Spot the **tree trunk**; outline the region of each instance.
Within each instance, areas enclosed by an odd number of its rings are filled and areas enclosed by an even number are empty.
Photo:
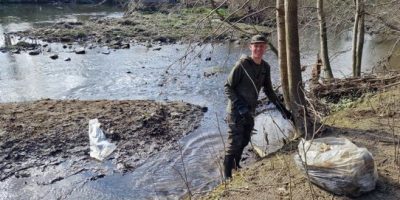
[[[357,42],[357,46],[356,65],[356,76],[361,76],[361,69],[362,57],[364,42],[364,15],[365,17],[364,10],[364,2],[361,0],[359,0],[359,10],[360,8],[359,19],[358,33]]]
[[[296,128],[299,134],[304,135],[307,133],[308,128],[306,122],[305,124],[306,112],[305,101],[302,83],[301,68],[300,63],[299,42],[298,27],[297,4],[297,0],[285,0],[285,16],[286,38],[287,63],[288,65],[289,91],[290,101],[291,107],[295,122]]]
[[[355,0],[356,8],[355,20],[354,24],[353,33],[353,38],[352,55],[352,63],[353,77],[356,77],[357,75],[357,47],[358,35],[360,15],[360,0]]]
[[[319,23],[320,31],[320,49],[322,57],[322,59],[324,67],[325,76],[327,79],[331,79],[334,78],[333,75],[329,59],[328,49],[327,38],[327,31],[323,5],[323,0],[317,0],[317,6]]]
[[[285,28],[285,19],[284,4],[284,0],[277,0],[276,3],[276,9],[277,7],[276,14],[277,27],[278,47],[278,59],[280,68],[281,76],[281,84],[284,98],[285,106],[290,110],[289,84],[288,81],[287,59],[286,47]]]

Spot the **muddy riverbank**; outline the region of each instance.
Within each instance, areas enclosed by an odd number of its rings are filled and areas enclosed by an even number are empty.
[[[141,12],[133,12],[121,18],[93,17],[87,20],[73,21],[62,21],[50,23],[37,23],[30,29],[24,31],[10,32],[5,34],[6,40],[17,41],[27,39],[35,41],[40,40],[46,42],[61,42],[67,45],[71,45],[76,42],[89,47],[94,45],[105,46],[112,49],[118,49],[129,48],[131,43],[140,43],[150,47],[156,44],[169,44],[179,42],[201,42],[226,41],[224,40],[235,41],[248,39],[249,35],[243,32],[232,29],[228,23],[222,22],[216,14],[211,12],[210,8],[197,7],[199,8],[177,8],[171,9],[168,13],[160,12],[149,13]],[[269,27],[261,26],[255,26],[238,22],[237,27],[250,32],[268,32]],[[16,48],[22,50],[26,50],[17,46],[10,46],[2,49],[4,51]]]
[[[47,168],[73,161],[69,169],[92,171],[89,163],[97,163],[89,155],[88,119],[98,118],[102,129],[109,140],[117,145],[117,149],[107,160],[112,169],[117,172],[123,173],[131,171],[142,164],[145,160],[159,152],[178,147],[176,141],[198,127],[205,108],[182,102],[171,102],[163,103],[152,101],[127,100],[123,101],[100,100],[94,101],[62,100],[51,100],[47,99],[33,102],[13,103],[6,103],[0,104],[0,172],[0,182],[12,177],[31,177],[30,169],[40,169],[43,173]],[[47,180],[49,184],[64,178],[56,176]],[[75,170],[65,170],[70,172]]]

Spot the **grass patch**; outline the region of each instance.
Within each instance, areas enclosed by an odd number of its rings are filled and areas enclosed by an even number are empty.
[[[358,100],[354,101],[348,100],[342,100],[340,104],[333,105],[333,113],[324,119],[324,122],[328,125],[341,127],[346,128],[355,128],[364,130],[385,128],[384,124],[391,118],[400,116],[400,88],[395,88],[381,93],[375,94],[369,94],[365,95]]]

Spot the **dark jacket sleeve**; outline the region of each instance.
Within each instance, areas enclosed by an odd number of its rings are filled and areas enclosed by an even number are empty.
[[[267,63],[267,70],[266,77],[264,85],[264,92],[268,98],[278,109],[281,113],[285,113],[287,111],[285,107],[279,100],[277,96],[272,87],[272,85],[270,73],[270,67]]]
[[[236,63],[236,64],[233,68],[228,76],[228,77],[224,86],[226,97],[234,103],[240,101],[241,101],[241,97],[239,97],[235,90],[236,87],[239,83],[243,77],[244,73],[241,67],[240,66],[240,62],[242,61],[240,61]]]

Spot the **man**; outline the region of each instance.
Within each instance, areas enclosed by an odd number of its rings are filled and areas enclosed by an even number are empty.
[[[254,125],[254,115],[260,89],[263,87],[264,92],[272,103],[274,103],[285,119],[291,118],[291,114],[279,100],[273,90],[271,81],[269,64],[263,60],[263,56],[267,48],[267,42],[265,37],[261,35],[256,35],[251,38],[250,46],[251,56],[242,57],[236,64],[231,71],[225,84],[225,93],[229,99],[227,108],[228,138],[224,162],[224,171],[225,179],[230,179],[232,176],[232,169],[240,168],[239,162],[240,162],[243,151],[249,142]]]

